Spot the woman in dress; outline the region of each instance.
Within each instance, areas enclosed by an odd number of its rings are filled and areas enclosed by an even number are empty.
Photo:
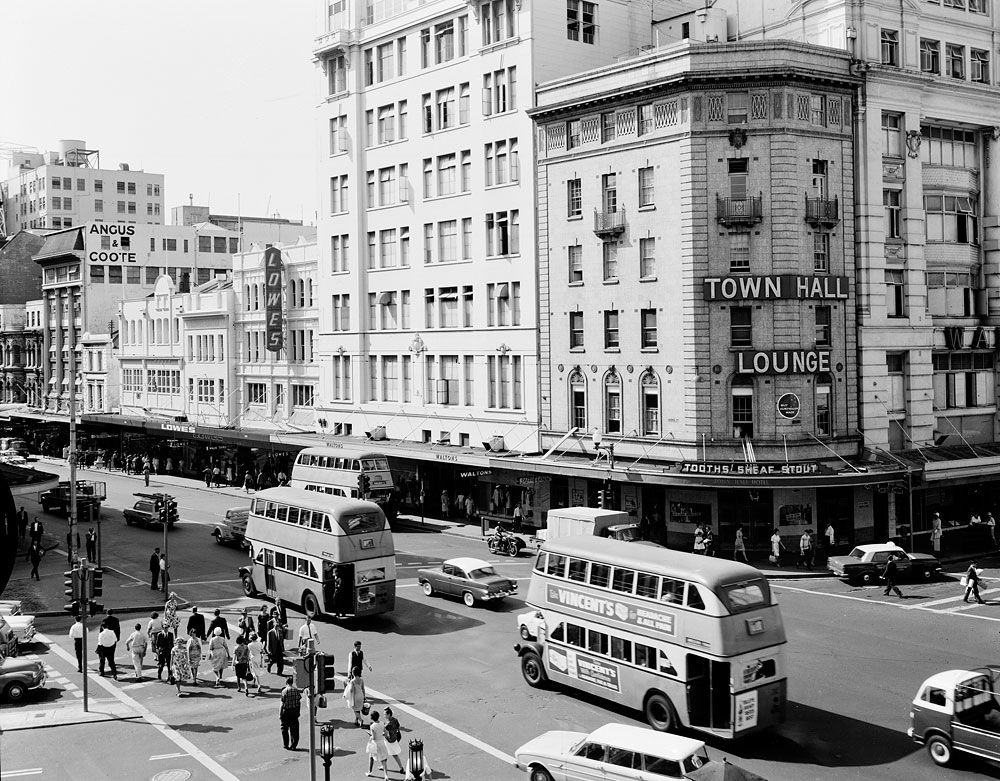
[[[695,529],[693,550],[694,554],[705,555],[705,546],[704,531],[702,526],[699,523]]]
[[[234,652],[234,670],[237,682],[237,691],[242,692],[250,697],[249,683],[250,685],[250,651],[247,645],[247,639],[242,633],[236,637],[236,644]]]
[[[170,664],[173,677],[172,682],[177,686],[177,697],[183,696],[181,685],[184,682],[191,676],[191,672],[187,640],[183,636],[179,636],[176,640],[172,651]]]
[[[744,534],[741,525],[738,525],[736,529],[735,537],[734,560],[738,560],[741,554],[747,564],[748,560],[745,545]]]
[[[208,647],[209,653],[209,661],[213,671],[216,676],[214,687],[217,688],[223,685],[223,676],[230,654],[227,643],[222,636],[222,628],[216,627],[214,631]]]
[[[399,767],[400,774],[406,772],[400,758],[402,745],[401,736],[401,732],[399,723],[390,707],[385,707],[385,726],[384,724],[386,749],[389,756],[393,758]]]
[[[197,634],[197,629],[192,628],[187,641],[188,661],[191,673],[193,686],[198,686],[198,669],[203,658],[201,642]]]
[[[249,694],[249,687],[251,679],[247,680],[247,696],[254,697],[261,692],[260,676],[260,672],[264,664],[264,646],[257,634],[251,631],[247,647],[249,654],[249,673],[252,677],[252,682],[256,685],[256,694]]]
[[[379,713],[373,710],[371,714],[370,737],[366,749],[369,759],[368,776],[374,776],[374,766],[377,761],[383,774],[383,778],[387,781],[387,775],[386,762],[388,755],[385,739],[385,727],[379,722],[380,717]]]
[[[171,592],[165,605],[162,623],[164,629],[171,632],[176,636],[180,621],[177,611],[178,603],[179,599],[175,592]]]
[[[780,567],[780,558],[781,550],[785,547],[782,542],[779,529],[775,528],[770,540],[771,544],[771,558],[772,562],[775,566]]]
[[[365,689],[360,666],[356,666],[351,672],[345,688],[343,696],[346,701],[355,714],[355,722],[356,726],[362,726],[361,713],[365,700]]]

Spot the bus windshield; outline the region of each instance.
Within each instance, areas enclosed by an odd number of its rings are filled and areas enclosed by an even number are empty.
[[[732,613],[738,613],[759,608],[768,605],[767,588],[764,580],[760,579],[741,583],[722,585],[722,597]]]

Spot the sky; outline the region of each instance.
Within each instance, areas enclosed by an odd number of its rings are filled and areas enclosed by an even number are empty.
[[[0,102],[0,155],[5,147],[36,147],[41,152],[58,149],[60,139],[79,139],[100,152],[100,167],[114,170],[124,161],[130,167],[164,175],[166,222],[172,207],[190,203],[210,206],[214,213],[285,217],[315,224],[317,204],[315,107],[321,93],[321,80],[310,54],[317,30],[317,0],[0,0],[2,98]],[[7,170],[8,161],[0,156],[0,175]]]

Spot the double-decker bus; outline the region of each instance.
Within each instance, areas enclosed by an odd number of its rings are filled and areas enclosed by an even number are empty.
[[[306,448],[299,452],[293,465],[290,486],[337,496],[368,499],[382,506],[384,511],[392,496],[394,485],[386,456],[376,453],[369,453],[356,456],[345,456],[343,450],[324,446]]]
[[[395,554],[392,534],[382,509],[374,503],[328,495],[293,487],[280,487],[259,491],[252,500],[244,540],[249,550],[250,564],[239,569],[244,592],[250,598],[260,594],[300,606],[305,615],[313,617],[325,614],[343,617],[368,616],[393,610],[395,597]]]
[[[536,641],[517,644],[522,673],[529,685],[539,686],[550,680],[642,711],[651,727],[665,732],[682,726],[731,739],[783,722],[786,708],[785,632],[778,604],[774,602],[767,580],[758,570],[740,563],[647,545],[594,537],[568,537],[549,540],[539,550],[525,601],[544,615]]]

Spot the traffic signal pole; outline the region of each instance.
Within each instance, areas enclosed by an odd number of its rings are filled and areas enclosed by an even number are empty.
[[[81,600],[79,604],[82,617],[82,627],[83,631],[81,667],[83,682],[83,712],[89,712],[89,689],[88,685],[89,677],[87,665],[87,620],[89,609],[89,600],[87,599],[88,587],[86,580],[88,573],[85,560],[82,560],[79,570]]]
[[[79,532],[76,527],[77,517],[77,494],[76,477],[77,455],[76,406],[76,367],[75,328],[76,310],[75,293],[70,288],[68,342],[68,349],[69,399],[68,403],[69,419],[69,450],[68,454],[69,468],[69,494],[70,504],[68,517],[69,533],[67,541],[68,549],[67,553],[69,562],[73,562],[75,558],[74,543]]]

